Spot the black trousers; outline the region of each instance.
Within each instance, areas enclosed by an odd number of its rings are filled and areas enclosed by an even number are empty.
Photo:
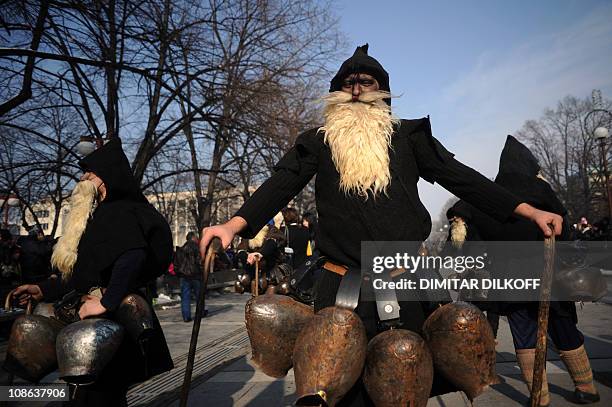
[[[323,269],[315,285],[315,301],[314,306],[315,312],[327,307],[335,305],[335,299],[342,277],[335,273]],[[429,304],[425,304],[418,302],[400,302],[400,320],[402,329],[407,329],[422,335],[422,326],[426,318],[435,308]],[[380,325],[375,301],[360,301],[355,311],[359,316],[364,324],[368,341],[386,328]],[[374,406],[360,378],[336,406],[340,407],[351,407]],[[430,397],[459,390],[434,370],[434,380]]]
[[[530,304],[510,312],[507,316],[514,343],[515,349],[531,349],[536,347],[537,335],[538,309],[537,305]],[[570,315],[564,315],[551,306],[550,311],[548,325],[548,334],[558,350],[567,351],[575,349],[581,346],[584,342],[584,337],[577,327],[574,318]]]

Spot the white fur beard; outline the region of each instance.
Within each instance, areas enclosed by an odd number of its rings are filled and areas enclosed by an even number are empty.
[[[88,180],[78,182],[72,193],[70,200],[71,208],[64,225],[63,232],[57,243],[54,247],[51,261],[52,265],[60,271],[64,280],[68,280],[72,274],[73,268],[78,256],[78,246],[83,233],[86,227],[94,206],[94,202],[97,195],[97,189],[94,183]]]
[[[466,239],[467,235],[467,226],[464,220],[459,217],[453,219],[450,227],[451,235],[451,240],[452,244],[455,248],[460,249],[463,245]]]
[[[385,193],[391,179],[389,164],[389,150],[394,129],[394,124],[399,123],[399,119],[392,115],[390,107],[382,99],[391,97],[388,92],[377,91],[361,94],[359,102],[352,102],[352,95],[347,92],[337,91],[324,98],[326,102],[325,113],[325,125],[319,129],[325,131],[325,141],[330,147],[334,164],[340,175],[340,190],[347,194],[354,193],[367,199],[370,191],[374,197],[381,193]]]

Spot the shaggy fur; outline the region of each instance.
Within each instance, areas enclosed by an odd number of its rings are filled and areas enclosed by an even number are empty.
[[[467,226],[464,220],[459,217],[455,217],[452,221],[450,226],[451,238],[452,245],[456,248],[460,249],[463,245],[466,239],[467,233]]]
[[[374,197],[381,193],[385,193],[391,179],[389,165],[389,151],[395,124],[399,123],[399,119],[392,115],[391,108],[382,100],[391,97],[390,93],[381,91],[362,93],[358,102],[353,102],[351,93],[339,91],[330,93],[325,99],[325,125],[319,129],[325,132],[325,141],[330,147],[334,164],[340,175],[340,190],[347,194],[354,193],[367,199],[370,191]]]
[[[78,256],[78,245],[93,210],[94,204],[97,194],[97,189],[95,184],[87,179],[78,183],[74,189],[70,199],[71,209],[68,215],[63,229],[63,233],[54,247],[51,261],[52,265],[60,271],[64,280],[68,280],[71,275]]]
[[[248,245],[249,249],[254,250],[258,249],[262,247],[265,241],[265,239],[269,229],[269,225],[265,225],[257,234],[254,238],[248,240]]]

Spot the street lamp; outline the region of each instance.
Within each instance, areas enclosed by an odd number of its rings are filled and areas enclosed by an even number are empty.
[[[609,136],[609,131],[607,127],[599,126],[593,130],[593,138],[599,141],[601,152],[601,157],[603,165],[604,173],[605,188],[607,196],[608,202],[609,217],[612,221],[612,195],[610,189],[609,177],[606,150],[606,141]],[[590,116],[595,113],[603,113],[608,115],[612,118],[612,112],[604,109],[594,109],[586,115],[584,120],[585,128],[588,128],[587,121]]]
[[[602,140],[606,139],[609,135],[609,132],[607,128],[603,127],[599,127],[595,129],[593,134],[595,139]]]
[[[94,152],[98,148],[99,148],[108,142],[110,140],[107,138],[96,138],[88,136],[82,136],[76,146],[77,151],[82,155],[86,156]]]
[[[76,146],[77,151],[83,156],[86,156],[90,154],[94,151],[96,147],[94,143],[93,142],[93,138],[85,136],[80,138],[80,141]]]

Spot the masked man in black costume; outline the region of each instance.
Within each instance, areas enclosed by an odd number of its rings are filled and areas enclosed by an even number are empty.
[[[575,303],[566,301],[552,301],[550,310],[548,332],[560,356],[575,384],[574,402],[586,405],[600,400],[593,382],[593,376],[588,357],[584,347],[584,337],[577,327],[577,317]],[[512,136],[508,137],[500,158],[499,172],[494,182],[502,186],[533,206],[564,216],[568,213],[550,186],[541,175],[539,163],[530,150]],[[503,223],[496,220],[464,201],[459,201],[448,211],[455,217],[455,221],[451,226],[451,235],[455,241],[471,240],[478,236],[476,240],[499,241],[543,241],[542,232],[530,222],[514,217]],[[538,323],[538,303],[528,302],[486,302],[488,308],[507,316],[513,338],[517,359],[526,383],[530,390],[533,380],[533,371]],[[503,268],[509,263],[503,255],[493,260],[493,270],[504,275]],[[545,373],[544,375],[540,404],[545,407],[550,401]],[[567,221],[558,240],[568,240],[571,234]],[[528,270],[532,275],[537,274],[540,270]],[[517,267],[516,263],[507,267]]]
[[[25,285],[18,288],[16,294],[24,301],[31,297],[39,301],[54,302],[70,291],[83,295],[77,318],[99,317],[112,319],[128,293],[143,296],[142,287],[166,271],[172,256],[172,241],[170,229],[166,221],[148,202],[140,190],[133,176],[119,139],[113,139],[78,163],[85,173],[76,187],[71,197],[71,210],[66,221],[63,234],[54,249],[52,263],[61,273],[59,278],[51,279],[35,285]],[[126,395],[128,386],[173,368],[173,363],[161,327],[150,306],[153,327],[145,343],[137,343],[126,334],[115,355],[93,384],[79,387],[75,393],[74,405],[93,406],[115,406],[126,405]],[[93,290],[102,295],[89,295]]]
[[[430,233],[432,219],[418,197],[417,182],[420,177],[432,183],[437,182],[454,194],[472,203],[501,222],[514,214],[532,220],[549,233],[547,223],[553,223],[557,234],[561,229],[562,217],[534,208],[472,169],[460,163],[432,136],[429,119],[399,120],[391,114],[389,76],[379,62],[367,54],[368,46],[357,47],[353,56],[344,62],[331,82],[330,93],[325,99],[325,122],[323,126],[305,132],[298,137],[294,146],[277,164],[272,175],[227,223],[203,229],[202,250],[215,235],[228,247],[234,235],[252,236],[280,209],[286,205],[316,174],[316,201],[319,223],[316,245],[321,254],[340,266],[324,270],[316,285],[315,312],[333,305],[343,276],[337,272],[345,267],[360,267],[361,241],[424,241]],[[429,310],[418,303],[399,304],[402,327],[419,333]],[[378,328],[375,303],[361,301],[356,311],[363,321],[370,339],[377,333]],[[356,384],[339,405],[368,405],[367,395]],[[432,394],[454,391],[436,379]]]

